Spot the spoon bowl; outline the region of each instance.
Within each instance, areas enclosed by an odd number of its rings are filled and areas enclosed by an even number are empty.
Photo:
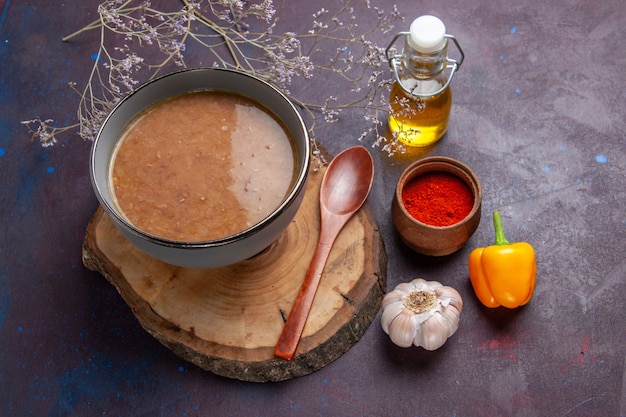
[[[329,166],[323,179],[320,191],[320,208],[336,215],[352,214],[361,207],[370,191],[372,182],[369,178],[373,178],[373,164],[370,153],[363,147],[354,147],[346,150],[335,157]]]
[[[346,223],[361,207],[369,194],[374,179],[374,169],[372,157],[364,147],[356,146],[345,150],[337,155],[330,163],[324,175],[320,190],[321,229],[318,243],[309,268],[293,306],[277,343],[274,353],[276,357],[288,360],[293,359],[307,319],[327,260],[336,237]]]

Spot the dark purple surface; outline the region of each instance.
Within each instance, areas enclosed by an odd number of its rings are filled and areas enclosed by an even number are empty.
[[[254,384],[216,377],[176,357],[143,330],[114,288],[102,276],[83,269],[80,246],[86,226],[97,205],[89,180],[87,163],[90,145],[72,132],[51,148],[42,148],[19,122],[38,116],[55,118],[59,123],[74,123],[78,99],[66,83],[85,83],[97,48],[97,32],[87,33],[65,44],[61,38],[95,19],[98,1],[64,2],[0,0],[0,211],[3,224],[0,235],[0,415],[5,416],[321,416],[625,416],[626,297],[626,192],[624,188],[626,113],[625,43],[626,39],[626,9],[621,1],[587,2],[511,1],[398,1],[398,8],[408,21],[425,12],[438,15],[462,44],[467,57],[454,83],[454,108],[448,135],[432,149],[390,159],[375,148],[376,181],[369,200],[379,222],[389,258],[388,288],[419,276],[458,288],[465,302],[459,331],[437,352],[394,347],[381,329],[378,317],[358,344],[336,361],[311,375],[280,383]],[[425,154],[455,157],[472,167],[484,185],[483,221],[464,249],[451,256],[434,260],[413,254],[399,241],[390,218],[390,201],[399,173],[415,158]],[[532,242],[538,254],[537,288],[531,304],[517,311],[487,310],[479,305],[467,280],[467,256],[472,249],[493,242],[490,212],[501,209],[508,239]],[[319,139],[333,154],[355,144],[364,126],[359,113],[346,115],[340,124],[322,129]],[[329,0],[314,4],[288,0],[282,23],[285,30],[299,30],[312,22],[311,13],[323,7],[331,9],[337,3]],[[314,81],[308,94],[324,96],[340,91],[340,87]],[[391,35],[378,35],[377,41],[384,46]]]

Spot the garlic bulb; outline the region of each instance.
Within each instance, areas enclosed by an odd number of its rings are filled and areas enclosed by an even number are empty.
[[[390,337],[393,343],[401,347],[420,346],[427,350],[435,350],[442,346],[457,330],[462,309],[462,300],[460,295],[453,287],[445,286],[436,281],[428,281],[418,278],[408,283],[401,283],[392,291],[386,294],[382,302],[382,311],[381,324],[383,329]]]

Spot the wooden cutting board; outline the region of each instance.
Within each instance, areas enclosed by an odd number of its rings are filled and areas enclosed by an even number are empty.
[[[331,253],[295,358],[291,362],[273,357],[273,350],[313,255],[319,234],[319,191],[324,169],[311,171],[304,200],[292,223],[276,242],[259,255],[234,265],[212,269],[187,269],[160,262],[140,251],[121,234],[101,208],[97,210],[88,226],[83,245],[83,263],[88,269],[99,272],[114,285],[146,331],[178,355],[204,369],[222,376],[252,382],[280,381],[312,373],[338,358],[358,341],[376,316],[386,289],[386,253],[373,213],[367,203],[346,225],[338,237]]]

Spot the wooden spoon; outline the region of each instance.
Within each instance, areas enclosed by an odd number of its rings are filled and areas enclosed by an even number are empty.
[[[328,166],[321,183],[320,194],[321,226],[319,240],[311,263],[290,313],[282,331],[274,351],[275,356],[287,360],[293,359],[312,305],[323,271],[334,241],[345,224],[364,203],[370,191],[373,182],[374,172],[373,160],[369,152],[363,146],[356,146],[345,150],[338,154]]]

